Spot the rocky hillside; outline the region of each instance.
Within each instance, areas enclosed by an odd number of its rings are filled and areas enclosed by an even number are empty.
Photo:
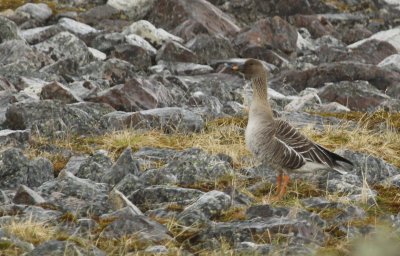
[[[0,1],[0,255],[296,255],[397,255],[400,248],[400,134],[400,2],[393,0],[291,0],[273,1],[251,0],[80,0],[25,1]],[[232,66],[243,63],[248,57],[263,61],[269,77],[269,96],[277,117],[288,120],[312,139],[351,160],[355,166],[344,175],[327,172],[293,175],[286,197],[277,202],[269,199],[275,192],[276,172],[255,162],[244,146],[244,132],[252,89],[248,82],[230,70]]]

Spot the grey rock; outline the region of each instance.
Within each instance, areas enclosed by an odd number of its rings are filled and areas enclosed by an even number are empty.
[[[22,36],[21,36],[17,26],[14,22],[6,18],[7,17],[0,16],[0,29],[2,32],[1,36],[0,37],[0,43],[2,43],[9,40],[18,40],[22,39]]]
[[[75,175],[76,176],[80,178],[89,179],[93,181],[100,182],[102,179],[103,175],[110,171],[110,169],[113,164],[111,160],[106,154],[108,152],[105,152],[101,150],[94,152],[92,156],[87,159],[80,165],[79,169]]]
[[[147,49],[140,46],[129,44],[125,43],[127,44],[122,44],[114,46],[114,48],[111,53],[111,56],[117,58],[124,60],[132,64],[135,68],[135,70],[141,70],[145,71],[149,67],[152,65],[152,57],[153,57],[150,52],[149,53]]]
[[[229,185],[222,191],[231,197],[231,203],[234,207],[247,206],[255,202],[252,198],[240,192],[235,188],[233,186]]]
[[[31,187],[37,187],[44,183],[45,182],[53,179],[54,177],[54,169],[53,165],[50,160],[49,160],[45,158],[36,158],[29,161],[28,170],[28,176],[27,185]]]
[[[302,200],[301,203],[302,206],[307,208],[326,209],[339,209],[344,207],[345,206],[341,203],[329,201],[328,199],[321,197],[310,197],[312,198],[307,198]]]
[[[241,242],[235,246],[235,251],[240,254],[255,255],[267,255],[273,251],[275,247],[273,245],[269,244],[257,244],[250,242]]]
[[[157,51],[150,43],[140,36],[135,34],[125,35],[125,39],[128,44],[131,45],[143,48],[149,53],[152,57],[156,55]]]
[[[71,172],[75,176],[79,169],[82,164],[87,161],[88,157],[86,156],[72,156],[68,161],[64,168],[62,169],[65,171]]]
[[[174,202],[183,205],[188,204],[196,200],[200,196],[205,194],[199,190],[195,189],[190,189],[170,186],[162,185],[154,185],[156,186],[151,186],[141,189],[135,191],[128,197],[130,201],[139,206],[142,205],[146,205],[152,207],[156,206],[160,204]]]
[[[373,86],[367,81],[342,81],[338,83],[326,83],[325,86],[319,89],[318,95],[323,102],[330,102],[334,101],[346,106],[352,110],[357,111],[374,111],[378,109],[381,104],[385,101],[391,98],[385,94],[377,89]]]
[[[199,131],[204,127],[204,122],[200,115],[193,113],[192,111],[177,107],[165,107],[163,108],[158,108],[133,112],[116,112],[105,115],[102,119],[102,126],[106,127],[110,130],[118,130],[131,127],[146,129],[163,129],[167,131],[183,130],[192,131]]]
[[[99,227],[99,223],[98,225],[97,222],[92,219],[84,218],[82,218],[77,220],[78,224],[77,222],[79,228],[79,232],[85,233],[89,233],[94,230],[95,230]]]
[[[155,1],[156,0],[145,1],[141,0],[129,1],[125,1],[109,0],[108,2],[107,0],[107,5],[111,6],[116,9],[121,11],[127,15],[130,19],[134,20],[138,20],[144,18],[152,9],[154,5]]]
[[[152,44],[156,46],[161,46],[164,42],[169,41],[173,41],[180,42],[184,41],[182,39],[167,32],[163,29],[159,28],[158,29],[152,24],[148,21],[144,20],[140,20],[133,23],[123,31],[123,34],[127,35],[132,34],[136,34],[147,40]]]
[[[34,48],[40,51],[45,54],[49,55],[55,61],[68,58],[77,61],[80,65],[84,65],[88,63],[92,60],[92,54],[90,53],[86,44],[77,37],[69,32],[62,32],[42,42],[35,45]]]
[[[157,51],[156,59],[155,59],[158,63],[161,59],[167,63],[174,62],[180,62],[197,63],[198,59],[195,53],[189,49],[178,43],[173,41],[167,41],[167,42],[163,44],[161,48]]]
[[[141,241],[151,243],[159,243],[163,241],[168,241],[172,239],[168,231],[165,226],[145,216],[137,215],[125,215],[127,216],[122,216],[112,222],[106,227],[101,235],[103,237],[110,238],[121,237],[127,235],[134,235],[138,237]]]
[[[0,131],[0,146],[6,146],[11,145],[22,146],[29,142],[31,138],[30,131],[31,130],[12,130],[6,129]]]
[[[156,161],[168,162],[169,160],[173,159],[175,155],[179,151],[175,150],[166,148],[143,147],[134,153],[134,156],[142,159]]]
[[[274,216],[274,210],[272,206],[268,204],[264,205],[258,205],[250,206],[246,211],[246,217],[249,219],[257,218],[260,217],[266,219]]]
[[[149,253],[164,254],[168,254],[169,251],[168,248],[163,245],[158,245],[156,246],[151,246],[146,248],[145,251],[145,252]]]
[[[103,175],[100,182],[107,183],[112,186],[116,185],[119,182],[124,178],[127,174],[138,175],[142,172],[139,161],[133,157],[132,151],[130,148],[126,149],[125,149],[115,163],[111,166],[110,170]]]
[[[341,223],[349,221],[356,220],[365,219],[367,216],[366,212],[360,207],[356,206],[348,206],[344,211],[337,216],[335,217],[333,221],[336,223],[339,222]]]
[[[92,41],[92,47],[106,53],[108,53],[116,47],[114,46],[125,43],[126,39],[126,35],[125,35],[121,33],[113,32],[111,33],[101,34],[96,36]]]
[[[31,129],[33,131],[38,131],[41,135],[48,136],[54,136],[58,131],[67,132],[74,134],[87,134],[99,132],[99,130],[95,127],[98,126],[97,121],[93,118],[97,117],[92,114],[95,110],[89,113],[85,112],[84,105],[67,105],[59,101],[43,100],[44,101],[28,102],[18,102],[11,105],[7,110],[6,115],[8,126],[8,128],[15,130]],[[84,106],[81,109],[80,106]]]
[[[0,188],[5,189],[3,188],[12,189],[17,189],[19,185],[23,184],[27,184],[28,180],[29,161],[25,155],[21,150],[15,148],[11,148],[0,151],[0,160],[2,164],[0,166]]]
[[[361,180],[365,175],[366,181],[370,184],[385,184],[387,180],[396,175],[400,174],[400,170],[395,166],[387,162],[382,159],[374,157],[370,155],[355,152],[348,150],[339,150],[336,152],[353,162],[354,166],[352,172],[358,176]]]
[[[110,207],[107,202],[109,191],[108,186],[103,183],[96,183],[90,180],[85,179],[81,179],[66,171],[62,171],[59,175],[57,179],[45,183],[38,188],[47,201],[52,203],[64,212],[73,212],[80,216],[97,216],[109,211]]]
[[[23,210],[21,215],[20,216],[21,219],[30,220],[36,222],[42,222],[54,224],[58,224],[59,223],[59,219],[62,215],[62,212],[61,212],[57,210],[43,209],[42,207],[36,206],[30,206]]]
[[[27,254],[25,255],[30,256],[40,256],[51,255],[56,256],[71,255],[75,256],[79,255],[83,255],[85,256],[90,255],[85,249],[77,245],[73,242],[69,241],[50,240],[50,241],[45,242],[36,247],[36,248]]]
[[[221,237],[225,238],[229,241],[236,243],[246,241],[253,241],[254,236],[258,234],[262,235],[265,232],[270,232],[270,234],[287,234],[292,233],[296,236],[304,236],[311,237],[318,234],[318,238],[315,239],[320,239],[320,232],[317,227],[308,225],[305,220],[301,221],[285,217],[272,217],[264,221],[258,218],[250,220],[237,221],[225,223],[217,223],[208,227],[200,232],[199,238],[206,239],[210,239],[214,237],[218,238]]]
[[[176,219],[178,213],[182,211],[180,210],[169,210],[171,209],[166,210],[165,208],[157,208],[155,209],[146,211],[145,214],[147,216],[151,218],[170,219]]]
[[[124,196],[121,192],[114,188],[110,193],[109,195],[108,202],[112,209],[114,210],[118,210],[122,209],[127,208],[129,209],[131,213],[138,215],[143,215],[143,214],[139,208],[138,208],[128,200],[128,198]]]
[[[82,101],[75,93],[68,88],[63,85],[63,84],[55,82],[54,82],[43,86],[43,87],[41,91],[40,98],[43,99],[48,99],[59,100],[67,104],[71,103],[75,103],[77,102]]]
[[[220,191],[213,190],[202,195],[193,203],[185,208],[183,212],[178,215],[178,222],[184,225],[188,226],[192,225],[197,222],[199,224],[203,224],[202,221],[204,221],[201,217],[199,221],[197,221],[197,216],[204,216],[208,219],[214,217],[227,210],[231,205],[231,200],[230,196]]]
[[[382,60],[381,62],[376,65],[379,67],[384,68],[398,72],[400,72],[400,54],[395,54],[391,55]]]
[[[20,31],[22,36],[26,41],[27,42],[32,45],[35,44],[42,42],[59,33],[62,31],[60,27],[56,25],[49,25],[51,26],[40,27],[36,27]]]
[[[190,96],[189,101],[190,106],[192,111],[201,115],[206,119],[216,119],[216,118],[224,116],[223,110],[223,106],[220,101],[217,97],[207,95],[202,92],[198,91],[199,92],[195,92]]]
[[[161,185],[174,184],[178,181],[175,175],[169,172],[166,172],[159,169],[154,168],[150,168],[141,174],[139,178],[142,184],[149,185]]]
[[[203,64],[207,63],[211,59],[227,59],[231,58],[236,57],[235,51],[230,41],[225,37],[221,35],[209,36],[202,34],[198,34],[196,37],[187,42],[185,46],[193,51],[199,57],[199,62]]]
[[[13,199],[13,203],[19,204],[34,205],[45,203],[45,199],[42,197],[37,193],[28,187],[24,185],[20,185]]]
[[[79,36],[80,35],[85,35],[91,33],[96,33],[99,31],[94,28],[88,25],[74,20],[69,18],[68,18],[65,17],[58,20],[58,25],[62,27],[64,29]]]
[[[178,75],[200,75],[210,73],[214,71],[212,67],[208,65],[203,65],[194,63],[174,62],[167,62],[163,60],[159,60],[156,66],[149,67],[149,71],[153,73],[164,73],[167,69],[171,74]]]
[[[18,247],[22,249],[27,252],[29,252],[33,250],[34,249],[34,245],[30,243],[23,241],[17,237],[11,234],[5,230],[4,229],[0,229],[0,239],[1,243],[8,247],[7,245],[13,245]]]
[[[143,188],[145,185],[143,181],[136,176],[132,174],[128,174],[117,184],[116,184],[114,188],[118,190],[124,194],[125,195],[129,195],[138,189]]]
[[[222,161],[217,157],[208,154],[202,150],[197,148],[192,148],[179,152],[172,161],[160,168],[160,170],[170,172],[173,174],[175,174],[180,184],[192,184],[196,182],[212,182],[222,176],[228,174],[233,173],[233,170],[229,163]]]
[[[43,22],[50,18],[53,13],[49,6],[47,4],[41,3],[37,4],[31,3],[26,3],[15,10],[17,14],[21,15],[21,12],[29,14],[29,15],[32,19],[37,20],[41,22]]]
[[[7,204],[9,204],[11,202],[10,198],[5,191],[1,190],[0,191],[0,205]]]

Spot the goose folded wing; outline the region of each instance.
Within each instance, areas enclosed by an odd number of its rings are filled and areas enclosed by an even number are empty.
[[[282,158],[281,163],[283,167],[292,169],[296,169],[301,167],[306,161],[318,163],[326,165],[332,167],[336,164],[328,153],[329,151],[321,146],[313,142],[288,123],[282,120],[277,120],[275,130],[275,137],[276,143],[280,149],[283,153],[281,157]]]

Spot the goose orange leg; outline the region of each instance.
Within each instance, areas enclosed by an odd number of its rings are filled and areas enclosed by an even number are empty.
[[[282,178],[282,173],[279,173],[277,177],[277,189],[276,189],[279,194],[280,188],[281,190]]]
[[[283,180],[283,186],[281,187],[282,178],[282,174],[279,174],[278,177],[278,181],[277,190],[279,194],[276,196],[272,197],[273,200],[277,200],[281,199],[284,195],[286,191],[287,186],[290,179],[290,175],[286,174],[284,175]]]

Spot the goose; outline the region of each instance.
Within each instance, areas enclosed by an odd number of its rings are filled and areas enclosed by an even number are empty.
[[[256,160],[278,172],[277,181],[277,195],[272,198],[277,201],[284,196],[290,177],[290,173],[297,173],[314,172],[320,170],[336,171],[342,174],[346,173],[342,164],[343,162],[353,166],[353,163],[347,159],[334,153],[322,146],[312,141],[287,122],[279,119],[274,119],[273,112],[269,103],[267,89],[267,74],[261,62],[255,59],[248,59],[245,63],[239,66],[234,66],[232,69],[243,74],[245,78],[251,79],[253,91],[253,97],[250,106],[248,121],[245,134],[245,140],[248,150],[252,153]]]

